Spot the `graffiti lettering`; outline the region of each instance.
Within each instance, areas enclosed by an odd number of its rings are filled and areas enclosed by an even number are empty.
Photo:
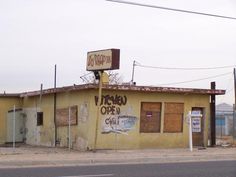
[[[120,124],[118,122],[120,121],[118,120],[114,117],[109,117],[105,119],[105,124],[112,126],[113,125]]]
[[[135,126],[136,120],[137,122],[137,117],[133,116],[123,115],[121,116],[113,116],[105,117],[102,122],[102,133],[119,132],[126,132],[132,130]]]
[[[100,105],[120,105],[118,106],[126,105],[127,101],[127,97],[125,96],[121,96],[117,95],[113,96],[107,95],[103,95],[101,101]],[[95,103],[97,106],[98,102],[98,96],[95,96]]]
[[[101,103],[100,103],[101,108],[100,109],[100,113],[103,115],[119,115],[121,111],[120,110],[120,106],[126,105],[127,103],[127,97],[125,96],[116,95],[114,96],[107,95],[103,95],[101,99]],[[95,103],[96,105],[100,104],[98,103],[98,98],[99,97],[95,96]]]
[[[105,114],[109,115],[107,114],[113,115],[121,113],[120,112],[120,108],[119,107],[111,106],[102,106],[100,110],[100,111],[102,115],[107,115]]]

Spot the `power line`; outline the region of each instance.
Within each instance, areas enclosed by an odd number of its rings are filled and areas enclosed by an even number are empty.
[[[199,68],[201,67],[197,68],[190,68],[174,67],[164,67],[152,66],[144,65],[136,63],[135,62],[135,66],[146,68],[158,69],[169,70],[214,70],[219,69],[232,68],[236,67],[236,65],[221,66],[219,67],[209,67]]]
[[[179,82],[169,83],[163,84],[158,84],[163,86],[164,85],[173,85],[187,83],[199,81],[204,80],[206,80],[219,77],[227,75],[232,74],[232,72],[227,72],[229,73],[225,73],[217,75],[204,78],[192,80],[185,81]]]
[[[225,16],[221,15],[205,13],[201,12],[186,10],[172,8],[159,6],[146,4],[139,3],[127,1],[115,0],[106,0],[106,1],[118,3],[133,5],[138,6],[153,8],[165,10],[172,11],[180,12],[185,13],[200,15],[208,16],[212,17],[221,18],[227,19],[236,20],[236,17]]]

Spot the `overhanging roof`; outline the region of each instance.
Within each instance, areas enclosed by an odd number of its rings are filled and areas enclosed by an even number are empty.
[[[104,84],[103,87],[104,90],[113,90],[128,91],[143,92],[162,93],[168,93],[187,94],[192,94],[211,95],[223,95],[225,94],[225,90],[221,90],[217,89],[218,90],[206,89],[184,88],[168,87],[160,87],[146,86],[126,85],[108,85]],[[55,89],[53,88],[36,91],[26,92],[20,94],[20,97],[32,96],[36,96],[42,94],[42,95],[49,94],[66,92],[73,91],[85,90],[94,89],[98,89],[98,84],[85,84],[83,85],[76,85],[64,87],[59,87]]]
[[[20,93],[8,93],[10,94],[6,93],[2,93],[4,94],[0,94],[0,97],[20,97]]]

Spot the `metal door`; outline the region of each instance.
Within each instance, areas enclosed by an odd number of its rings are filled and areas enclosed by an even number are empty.
[[[21,109],[17,109],[15,112],[15,142],[23,142],[24,138],[25,126],[23,114]],[[13,133],[14,117],[14,113],[11,109],[11,111],[8,111],[7,118],[7,135],[6,142],[13,142]]]

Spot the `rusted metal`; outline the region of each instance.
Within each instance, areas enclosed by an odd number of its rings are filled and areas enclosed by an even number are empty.
[[[225,90],[204,89],[185,88],[165,87],[142,86],[128,85],[110,85],[104,84],[102,89],[109,90],[113,90],[130,91],[145,92],[164,93],[171,93],[190,94],[196,94],[215,95],[225,95]],[[44,95],[63,92],[72,91],[86,90],[93,89],[98,89],[98,85],[96,84],[85,84],[81,85],[76,85],[64,87],[60,87],[55,89],[52,88],[43,90],[42,93]],[[40,91],[27,92],[20,94],[20,97],[32,96],[36,96],[40,95],[41,91],[39,90]]]

